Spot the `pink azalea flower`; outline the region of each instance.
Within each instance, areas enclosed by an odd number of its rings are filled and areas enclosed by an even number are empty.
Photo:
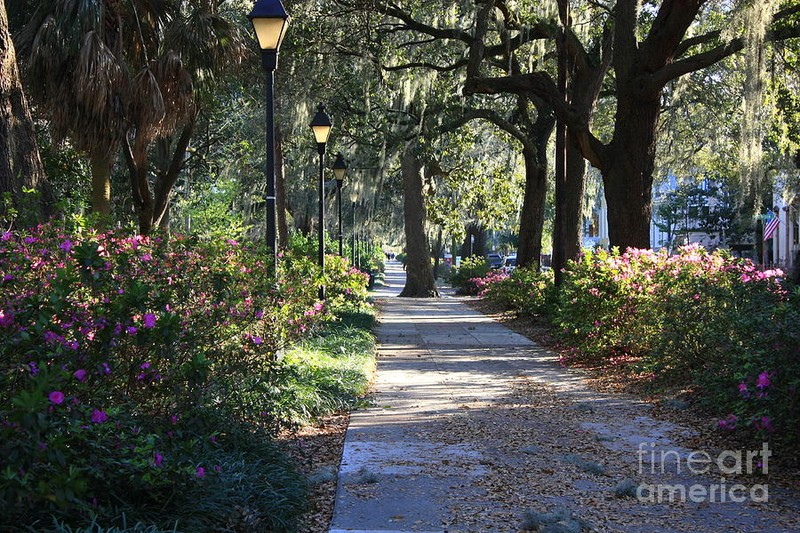
[[[147,328],[151,328],[155,327],[156,323],[156,318],[155,314],[151,313],[146,313],[143,318],[144,327]]]
[[[200,466],[199,465],[196,469],[196,474],[194,475],[198,478],[202,478],[204,477],[206,472],[204,467]]]
[[[105,422],[108,420],[108,416],[106,412],[98,409],[94,409],[91,417],[91,421],[96,424],[100,424]]]
[[[731,431],[735,429],[736,425],[736,421],[738,420],[737,416],[733,414],[729,414],[725,419],[719,420],[718,425],[720,429]]]
[[[770,418],[766,416],[761,417],[754,420],[754,425],[756,429],[768,432],[774,431],[774,427]]]
[[[80,369],[76,371],[75,371],[73,375],[79,382],[84,382],[86,378],[88,372],[84,369]]]
[[[64,395],[61,391],[55,390],[51,392],[50,392],[49,396],[48,396],[51,403],[58,405],[64,402],[65,397]]]
[[[765,389],[771,385],[770,376],[770,372],[765,371],[758,375],[756,386],[759,389]]]
[[[6,314],[4,310],[0,310],[0,327],[7,328],[13,325],[14,319],[14,315],[11,313]]]
[[[158,452],[154,452],[154,458],[153,465],[157,467],[158,467],[162,466],[163,460],[163,455]]]

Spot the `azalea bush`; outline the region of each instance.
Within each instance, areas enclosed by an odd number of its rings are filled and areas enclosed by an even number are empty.
[[[352,267],[347,259],[337,256],[327,256],[326,261],[324,282],[326,286],[326,306],[336,315],[351,312],[358,312],[364,310],[368,294],[367,288],[369,284],[369,274]]]
[[[487,275],[490,269],[485,257],[477,256],[473,256],[462,260],[458,268],[451,271],[450,282],[459,294],[472,295],[478,295],[479,289],[474,281]]]
[[[484,277],[473,280],[479,291],[480,296],[506,309],[513,310],[520,314],[529,316],[544,314],[552,302],[554,295],[554,288],[552,271],[541,272],[536,268],[517,268],[510,275],[499,271],[491,271]]]
[[[679,249],[677,254],[629,249],[626,253],[591,251],[568,265],[560,291],[556,325],[564,342],[573,349],[567,360],[602,365],[620,363],[633,364],[654,381],[697,385],[703,397],[718,410],[731,412],[721,427],[743,426],[762,433],[780,427],[787,438],[797,439],[800,366],[800,308],[797,295],[788,292],[780,270],[760,271],[748,260],[735,259],[725,252],[709,252],[695,245]]]
[[[282,259],[277,287],[264,249],[231,241],[205,242],[190,238],[146,238],[115,233],[66,232],[49,224],[28,231],[0,234],[0,380],[0,500],[5,510],[0,523],[18,525],[51,516],[119,516],[120,509],[144,515],[170,501],[184,506],[185,515],[206,530],[236,519],[233,508],[209,514],[198,510],[197,492],[231,483],[227,490],[244,487],[242,465],[263,479],[252,488],[274,496],[253,505],[252,512],[270,517],[265,529],[283,530],[300,509],[302,493],[284,494],[278,480],[294,476],[274,456],[264,439],[284,423],[274,405],[282,369],[281,350],[331,319],[330,308],[317,300],[317,287],[323,279],[313,261],[300,255]],[[327,280],[333,305],[356,305],[363,297],[363,275],[334,263]]]

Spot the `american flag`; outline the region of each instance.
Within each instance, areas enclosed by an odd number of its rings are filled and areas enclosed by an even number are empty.
[[[780,218],[770,211],[768,213],[768,219],[764,228],[764,235],[763,240],[766,241],[773,237],[773,235],[778,227],[780,222]]]

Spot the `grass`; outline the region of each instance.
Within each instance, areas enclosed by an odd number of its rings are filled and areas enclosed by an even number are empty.
[[[345,314],[341,321],[333,324],[320,334],[289,350],[285,355],[286,373],[280,402],[283,409],[281,416],[291,424],[307,424],[316,418],[357,407],[367,392],[375,364],[375,340],[369,329],[373,325],[375,318],[371,311]]]

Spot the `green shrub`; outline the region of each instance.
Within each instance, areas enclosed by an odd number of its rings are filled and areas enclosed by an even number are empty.
[[[472,280],[485,277],[489,271],[488,263],[484,257],[475,256],[463,259],[457,269],[453,269],[450,278],[450,284],[456,289],[458,294],[477,295],[479,291],[477,284]]]
[[[366,393],[374,368],[375,341],[368,329],[374,319],[374,314],[367,312],[345,315],[341,323],[330,325],[318,335],[308,339],[286,352],[284,373],[277,388],[278,394],[275,404],[286,410],[281,415],[282,419],[291,420],[295,423],[308,423],[319,417],[350,409],[357,406]]]
[[[239,491],[236,501],[274,497],[254,504],[254,520],[270,525],[261,530],[282,531],[300,512],[302,487],[290,469],[266,453],[272,431],[296,421],[285,419],[273,393],[285,371],[280,352],[333,320],[332,309],[358,312],[364,304],[364,275],[346,268],[342,261],[331,261],[324,280],[312,258],[291,252],[281,259],[277,288],[263,246],[243,246],[234,241],[210,242],[175,236],[168,241],[116,233],[65,232],[48,225],[17,234],[0,234],[0,439],[0,528],[56,520],[81,527],[95,517],[111,528],[125,512],[131,521],[172,527],[164,502],[181,503],[184,519],[204,530],[225,528],[236,508],[229,502],[203,506],[228,490],[221,484],[228,475]],[[331,299],[326,303],[317,301],[317,287],[327,282]],[[285,478],[290,485],[266,486]],[[214,466],[235,465],[218,473]]]
[[[476,282],[480,292],[480,296],[506,309],[515,311],[520,314],[529,316],[545,314],[552,305],[554,300],[554,288],[552,271],[540,272],[535,268],[517,268],[509,275],[496,271],[491,272],[481,280]]]
[[[654,382],[693,386],[698,389],[703,400],[719,412],[730,414],[719,423],[722,429],[745,428],[755,433],[765,434],[780,428],[781,437],[794,442],[800,441],[800,389],[800,297],[787,291],[780,271],[759,271],[750,261],[733,258],[724,252],[709,252],[697,246],[688,246],[671,256],[664,252],[629,250],[625,253],[588,252],[579,260],[568,264],[560,292],[556,324],[565,343],[575,348],[565,359],[582,361],[597,365],[633,363]]]

